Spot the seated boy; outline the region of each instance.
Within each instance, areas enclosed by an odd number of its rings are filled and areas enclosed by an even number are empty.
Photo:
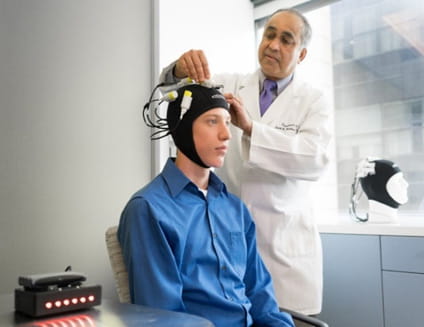
[[[294,326],[290,315],[279,311],[275,298],[271,278],[257,251],[254,223],[247,209],[240,199],[227,191],[225,186],[209,167],[222,167],[231,135],[229,130],[230,116],[228,102],[217,89],[191,84],[178,89],[178,99],[169,103],[167,113],[167,126],[177,147],[176,159],[169,158],[162,172],[148,184],[132,196],[121,216],[118,233],[118,238],[122,247],[129,278],[131,301],[136,304],[199,315],[213,322],[216,327],[275,326]],[[189,109],[181,116],[181,106],[184,110]],[[187,95],[186,91],[191,91],[191,99]]]

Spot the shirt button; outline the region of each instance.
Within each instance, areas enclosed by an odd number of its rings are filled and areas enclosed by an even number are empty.
[[[228,270],[226,269],[228,268],[224,265],[220,268],[224,271]]]
[[[212,236],[213,238],[217,238],[217,234],[215,233],[213,233]]]

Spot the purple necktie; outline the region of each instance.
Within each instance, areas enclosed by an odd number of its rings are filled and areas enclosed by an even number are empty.
[[[274,94],[276,87],[277,89],[277,84],[274,80],[265,79],[263,85],[263,89],[260,95],[260,110],[261,116],[263,116],[265,112],[273,101],[275,94]]]

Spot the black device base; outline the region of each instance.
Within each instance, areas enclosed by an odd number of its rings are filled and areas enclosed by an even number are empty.
[[[62,313],[89,308],[93,306],[101,304],[101,285],[96,285],[94,286],[87,286],[64,288],[60,288],[56,290],[48,291],[36,291],[21,289],[15,289],[15,310],[18,312],[23,313],[32,317],[38,317]]]

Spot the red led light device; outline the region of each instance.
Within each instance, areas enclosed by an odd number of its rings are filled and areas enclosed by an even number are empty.
[[[63,272],[57,273],[19,277],[19,284],[24,287],[15,289],[15,311],[34,317],[38,317],[84,309],[101,304],[101,285],[89,286],[83,286],[81,282],[87,280],[83,274],[72,272]]]

